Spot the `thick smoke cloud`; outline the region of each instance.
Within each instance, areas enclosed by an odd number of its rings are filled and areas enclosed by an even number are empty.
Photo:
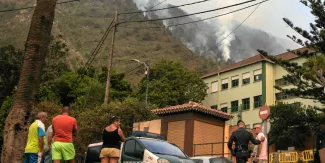
[[[235,21],[233,15],[229,14],[229,15],[207,21],[203,21],[196,23],[179,26],[170,27],[168,28],[171,32],[172,36],[182,41],[189,49],[198,54],[206,56],[211,56],[218,60],[222,59],[226,61],[228,60],[239,61],[257,54],[256,49],[262,49],[267,51],[273,55],[285,52],[288,46],[283,47],[284,41],[274,37],[260,30],[254,29],[243,24],[235,33],[230,34],[239,24],[239,22]],[[174,8],[167,10],[162,10],[155,12],[144,13],[144,15],[150,19],[157,18],[164,18],[188,14],[180,8]],[[189,22],[202,19],[194,16],[165,20],[164,19],[163,24],[164,26]],[[139,10],[147,10],[160,2],[157,0],[133,0],[136,4]],[[234,4],[227,1],[218,1],[216,8]],[[229,12],[243,7],[244,6],[226,9],[215,14],[217,15]],[[163,8],[171,6],[167,1],[155,8]],[[204,9],[197,8],[197,12],[204,11]],[[239,0],[235,3],[240,3],[246,0]]]

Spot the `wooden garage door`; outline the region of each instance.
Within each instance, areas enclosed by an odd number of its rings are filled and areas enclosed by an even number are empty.
[[[194,121],[194,133],[193,144],[204,144],[206,145],[195,145],[193,151],[195,155],[211,155],[209,154],[219,155],[223,154],[224,136],[224,129],[223,127],[210,124],[199,121]],[[205,144],[206,143],[216,143],[214,144]]]
[[[175,122],[168,122],[167,140],[177,145],[180,149],[184,150],[184,143],[185,125],[185,121],[177,121]]]

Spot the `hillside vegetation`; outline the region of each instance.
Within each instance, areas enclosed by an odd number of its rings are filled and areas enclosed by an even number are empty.
[[[97,45],[114,16],[114,11],[122,12],[133,11],[137,11],[136,5],[130,0],[82,0],[71,3],[57,5],[56,14],[52,35],[60,35],[63,41],[68,45],[69,51],[68,61],[70,68],[75,69],[83,65],[87,60]],[[197,70],[202,74],[217,67],[216,65],[222,66],[226,64],[225,62],[217,63],[213,60],[198,56],[191,51],[180,41],[172,37],[168,30],[163,28],[155,29],[142,29],[142,27],[149,26],[153,26],[153,24],[146,23],[138,24],[134,23],[124,24],[129,28],[118,28],[115,45],[114,62],[113,68],[119,72],[128,72],[136,67],[140,64],[129,60],[135,58],[143,61],[150,60],[151,65],[162,59],[178,61],[193,70]],[[23,49],[25,40],[27,36],[33,9],[24,10],[2,13],[0,15],[1,22],[0,27],[0,45],[2,46],[11,44],[20,49]],[[112,31],[92,64],[98,69],[102,66],[108,63],[107,59],[111,48]],[[35,1],[31,0],[20,1],[8,0],[1,0],[0,5],[0,10],[30,6],[34,5]],[[143,73],[144,68],[140,68],[126,76],[133,83],[137,83]],[[146,19],[142,14],[136,14],[138,15],[119,16],[119,21],[128,20],[132,17],[137,20]]]

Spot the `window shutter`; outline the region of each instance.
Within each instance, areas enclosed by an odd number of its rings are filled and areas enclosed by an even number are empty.
[[[237,76],[233,76],[232,79],[232,80],[236,80],[240,78],[239,77],[237,74]]]
[[[250,73],[244,73],[243,75],[243,79],[251,78],[250,77]]]
[[[220,105],[220,108],[223,108],[228,107],[228,103],[224,103]]]
[[[222,82],[222,84],[224,84],[228,83],[228,79],[223,79]]]
[[[211,87],[211,92],[217,92],[218,90],[218,81],[214,81],[216,82],[212,82]]]
[[[255,70],[254,73],[254,75],[257,75],[262,74],[262,69],[258,69],[260,70]]]

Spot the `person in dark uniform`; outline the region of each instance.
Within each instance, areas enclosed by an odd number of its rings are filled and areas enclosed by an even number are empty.
[[[256,145],[260,144],[261,142],[253,137],[252,133],[246,130],[245,127],[245,123],[241,120],[240,119],[237,123],[238,129],[232,133],[232,134],[228,142],[228,148],[233,152],[231,152],[233,156],[236,156],[236,162],[239,163],[246,163],[249,157],[250,157],[250,153],[248,147],[249,141]],[[232,149],[233,142],[235,142],[235,149]]]

